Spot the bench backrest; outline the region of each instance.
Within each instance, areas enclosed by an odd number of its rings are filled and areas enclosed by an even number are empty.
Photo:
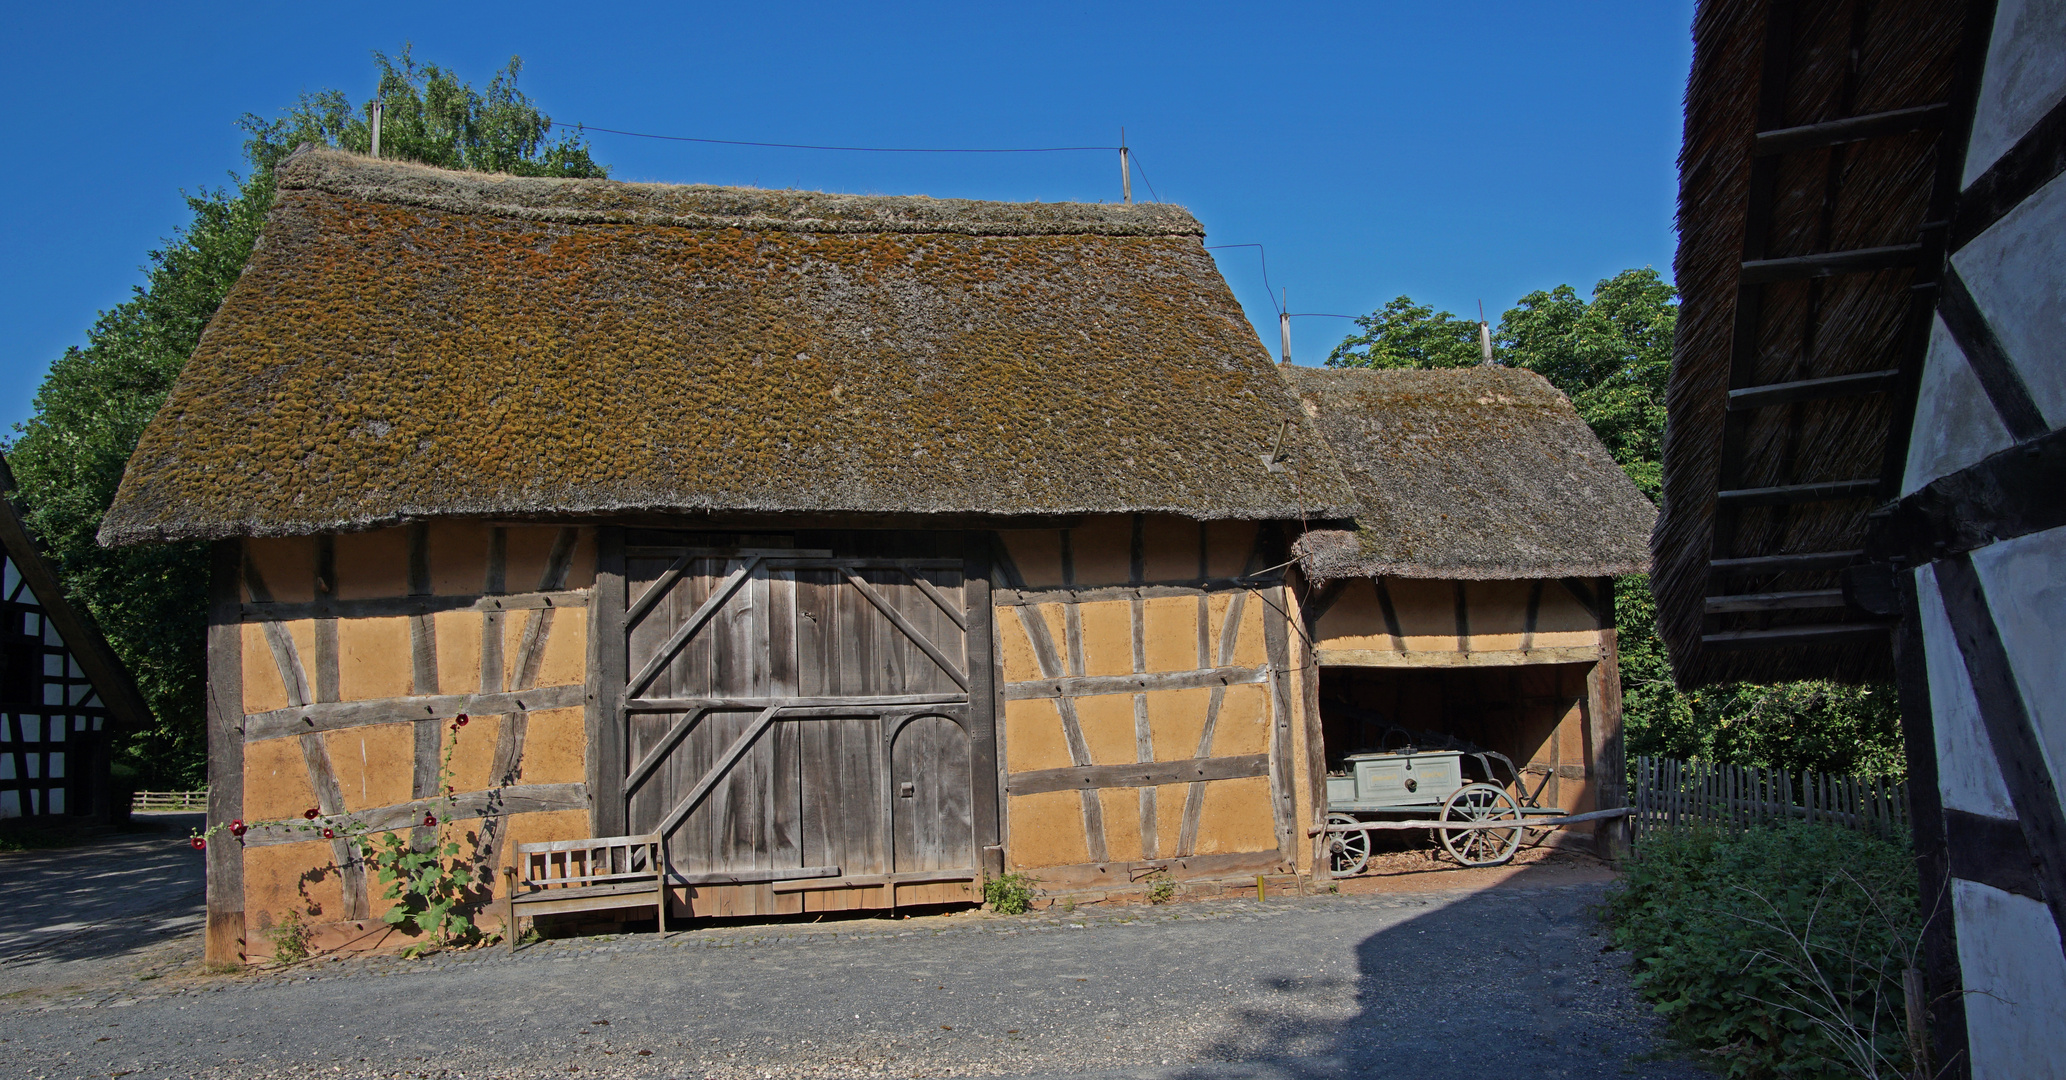
[[[664,863],[663,843],[660,834],[647,834],[518,844],[517,873],[523,884],[531,888],[580,887],[624,881],[656,879]]]

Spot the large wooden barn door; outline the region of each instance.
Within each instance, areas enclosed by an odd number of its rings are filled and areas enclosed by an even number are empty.
[[[995,843],[995,761],[988,708],[971,710],[971,687],[984,683],[979,701],[989,704],[987,662],[970,663],[989,658],[987,582],[978,569],[971,588],[958,534],[817,534],[798,538],[816,547],[776,546],[790,537],[748,537],[738,546],[713,545],[711,538],[632,532],[621,546],[623,597],[607,631],[625,647],[605,664],[621,672],[614,721],[623,737],[620,792],[626,832],[664,832],[672,869],[699,913],[734,914],[881,906],[962,898],[980,874],[981,848]],[[605,543],[604,562],[621,557]]]

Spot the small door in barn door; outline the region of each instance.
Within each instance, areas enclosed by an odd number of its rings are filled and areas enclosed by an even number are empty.
[[[690,883],[767,885],[770,891],[749,910],[787,909],[769,898],[837,881],[868,889],[842,906],[895,902],[883,885],[888,877],[948,880],[976,875],[976,763],[995,759],[973,745],[968,686],[968,613],[957,536],[906,535],[900,551],[892,533],[812,548],[788,546],[786,537],[743,538],[735,547],[634,533],[624,548],[623,691],[625,823],[630,832],[663,831],[674,871]]]
[[[893,783],[891,813],[893,872],[900,874],[970,868],[977,864],[972,832],[972,789],[962,778],[970,776],[970,741],[961,720],[938,713],[914,716],[899,722],[891,740],[891,778]]]

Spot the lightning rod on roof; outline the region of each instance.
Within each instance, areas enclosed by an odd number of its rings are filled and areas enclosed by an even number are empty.
[[[1283,300],[1280,309],[1280,328],[1282,364],[1288,364],[1292,363],[1290,321],[1291,315],[1288,310],[1288,286],[1283,292]]]
[[[1493,349],[1489,333],[1489,324],[1485,318],[1481,299],[1479,303],[1481,317],[1479,322],[1480,340],[1483,365],[1495,365]]]
[[[1131,194],[1129,152],[1126,143],[1124,128],[1122,126],[1119,151],[1122,174],[1122,180],[1123,200],[1126,205],[1131,205]]]
[[[380,140],[383,105],[377,97],[371,104],[370,143],[370,156],[380,158]]]

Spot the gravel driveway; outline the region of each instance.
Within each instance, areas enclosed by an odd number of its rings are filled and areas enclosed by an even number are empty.
[[[0,1058],[8,1075],[27,1077],[615,1077],[960,1076],[1216,1078],[1237,1077],[1706,1077],[1689,1064],[1660,1055],[1654,1022],[1628,989],[1621,954],[1607,952],[1591,912],[1604,887],[1595,882],[1548,887],[1508,884],[1484,890],[1232,900],[1006,917],[979,914],[701,930],[681,935],[552,940],[508,957],[498,948],[451,953],[424,960],[317,961],[282,973],[114,979],[87,991],[15,996],[0,1006]]]

